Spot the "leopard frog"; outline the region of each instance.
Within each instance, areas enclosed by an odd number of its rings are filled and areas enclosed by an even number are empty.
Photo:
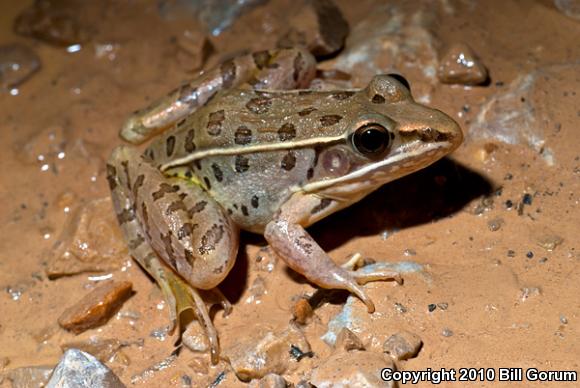
[[[159,284],[169,305],[172,327],[178,326],[181,313],[191,308],[208,336],[213,363],[218,361],[219,347],[217,333],[209,317],[206,303],[221,303],[227,313],[232,307],[216,288],[232,268],[238,251],[240,229],[262,234],[273,250],[291,268],[319,287],[349,290],[365,303],[370,313],[376,308],[362,286],[365,282],[400,278],[392,271],[360,272],[336,265],[304,228],[323,218],[358,201],[386,183],[427,166],[454,150],[462,142],[462,131],[448,115],[414,102],[407,85],[398,77],[377,74],[363,90],[314,91],[306,89],[315,74],[316,62],[310,53],[298,48],[244,55],[229,61],[177,89],[146,109],[133,114],[122,129],[121,136],[135,145],[156,136],[143,153],[133,146],[118,146],[108,161],[107,174],[116,213],[132,255]]]

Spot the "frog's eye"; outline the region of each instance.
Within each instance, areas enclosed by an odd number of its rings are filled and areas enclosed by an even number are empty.
[[[393,136],[386,128],[379,124],[375,123],[370,123],[358,128],[354,134],[352,140],[355,147],[361,154],[374,155],[381,154],[390,147]]]
[[[399,74],[395,73],[392,73],[387,75],[395,79],[404,86],[410,91],[411,89],[410,84],[406,78]]]

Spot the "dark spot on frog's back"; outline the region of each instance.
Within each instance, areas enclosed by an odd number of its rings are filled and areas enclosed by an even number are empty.
[[[308,107],[310,108],[306,108],[298,112],[298,115],[302,117],[307,116],[316,111],[317,109],[313,107]]]
[[[294,153],[295,152],[289,151],[283,158],[281,162],[281,168],[287,171],[290,171],[295,167],[296,163],[296,157]]]
[[[252,131],[248,128],[247,127],[242,125],[236,129],[236,131],[234,135],[234,140],[235,144],[241,145],[245,145],[251,143],[252,139]]]
[[[222,171],[217,164],[213,163],[211,167],[212,167],[213,172],[217,182],[222,182],[223,180],[223,173]]]
[[[220,111],[213,112],[209,114],[207,129],[208,134],[212,136],[217,136],[221,133],[223,121],[225,120],[225,110],[218,110]]]
[[[154,161],[155,157],[155,155],[153,147],[148,147],[144,152],[144,156],[146,156],[150,161]]]
[[[236,66],[233,60],[230,60],[225,62],[221,65],[220,70],[222,78],[222,84],[224,88],[230,88],[234,83],[236,76]]]
[[[296,129],[294,125],[290,123],[285,123],[279,128],[278,133],[280,141],[286,141],[294,139],[296,136]]]
[[[158,191],[152,193],[153,200],[157,200],[161,198],[167,193],[174,193],[178,191],[180,186],[176,185],[172,185],[165,183],[161,183],[159,187]]]
[[[235,167],[235,171],[239,173],[241,173],[246,172],[249,168],[249,162],[248,158],[242,155],[237,155],[235,158],[235,163],[234,161]]]
[[[320,118],[320,121],[323,126],[331,126],[336,124],[339,123],[342,118],[342,116],[338,115],[325,115]]]
[[[171,135],[172,136],[167,137],[166,142],[166,153],[169,158],[173,153],[174,152],[176,139],[175,136]]]
[[[246,205],[241,205],[240,210],[241,208],[242,213],[244,216],[248,216],[249,214],[249,213],[248,209]]]
[[[211,190],[211,184],[208,177],[205,177],[203,178],[206,189],[207,190]]]
[[[196,148],[196,146],[193,140],[194,140],[195,132],[192,128],[187,133],[184,144],[185,152],[189,153],[193,152]]]
[[[332,98],[340,101],[348,99],[354,95],[356,93],[352,91],[342,91],[340,92],[336,92],[332,94],[331,95]]]
[[[271,99],[267,97],[257,97],[250,99],[246,105],[246,108],[250,111],[255,114],[263,114],[268,112],[270,108],[271,104]]]
[[[254,195],[251,199],[251,204],[253,208],[258,208],[259,206],[259,197],[256,195]]]

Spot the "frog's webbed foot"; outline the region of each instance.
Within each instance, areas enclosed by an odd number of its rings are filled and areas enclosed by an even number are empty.
[[[211,320],[207,306],[199,291],[188,284],[170,269],[166,267],[156,257],[151,259],[151,264],[150,271],[154,273],[154,277],[162,290],[165,299],[168,305],[171,324],[169,330],[170,334],[173,334],[177,328],[181,337],[184,328],[182,326],[182,314],[192,310],[195,317],[202,327],[209,342],[211,359],[213,365],[219,362],[220,349],[218,335],[214,325]],[[219,303],[223,305],[225,311],[231,311],[231,304],[224,298]],[[217,291],[216,295],[221,295],[221,292]],[[202,291],[206,293],[209,291]]]
[[[264,235],[271,246],[293,270],[303,275],[309,280],[322,288],[337,289],[344,289],[354,294],[364,302],[369,313],[375,312],[374,304],[361,285],[371,281],[394,279],[401,283],[401,277],[397,272],[386,270],[367,270],[361,269],[356,271],[347,269],[337,265],[299,224],[289,222],[278,218],[267,225]],[[348,261],[353,266],[360,257],[356,257],[356,261]]]

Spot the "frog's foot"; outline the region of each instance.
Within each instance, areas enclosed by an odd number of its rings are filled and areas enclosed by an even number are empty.
[[[266,227],[264,236],[279,256],[293,269],[315,284],[323,288],[334,289],[344,289],[354,294],[364,302],[369,313],[375,312],[374,304],[361,285],[371,281],[394,279],[400,282],[400,274],[389,270],[364,270],[364,267],[357,271],[349,270],[334,263],[326,253],[299,224],[281,219],[271,221]],[[354,260],[349,260],[350,266],[355,267],[361,255],[357,255]]]
[[[364,284],[375,281],[382,281],[391,279],[396,281],[399,285],[403,283],[403,279],[399,272],[385,269],[381,270],[373,270],[366,267],[365,269],[361,254],[357,252],[352,255],[341,267],[347,269],[352,276],[357,280],[358,284]]]
[[[170,320],[170,333],[174,333],[175,329],[179,329],[180,336],[183,330],[181,316],[188,311],[193,311],[196,318],[203,328],[210,345],[210,350],[211,360],[214,365],[219,362],[220,347],[217,332],[210,317],[206,304],[198,291],[187,283],[170,269],[163,266],[156,258],[152,260],[151,267],[156,274],[155,278],[161,288],[169,308]],[[224,299],[220,302],[226,311],[231,311],[231,304]]]

